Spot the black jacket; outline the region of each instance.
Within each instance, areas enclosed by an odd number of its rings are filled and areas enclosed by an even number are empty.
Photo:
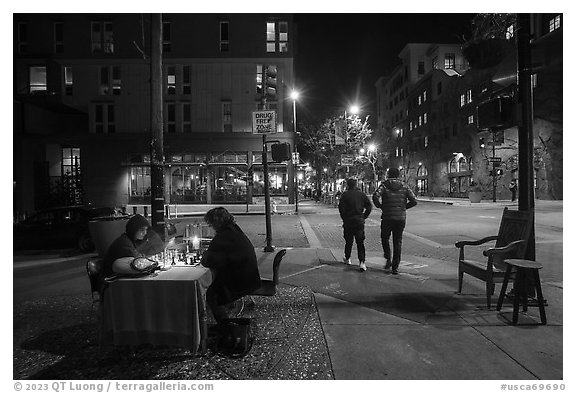
[[[372,198],[375,206],[382,210],[381,220],[389,220],[406,221],[406,209],[416,206],[417,202],[414,193],[400,180],[393,178],[387,180],[378,187]]]
[[[344,192],[341,197],[339,202],[338,209],[344,225],[351,225],[364,224],[365,219],[370,215],[372,209],[372,205],[369,198],[361,191],[357,189],[351,189]]]
[[[232,302],[253,291],[261,286],[259,271],[254,246],[236,223],[221,228],[217,231],[208,248],[202,257],[202,265],[211,269],[214,274],[214,279],[211,285],[212,290],[217,293],[217,301],[219,305],[224,305]]]

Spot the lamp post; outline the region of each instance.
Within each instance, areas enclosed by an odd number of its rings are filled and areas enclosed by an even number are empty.
[[[293,122],[294,142],[294,153],[293,157],[294,175],[295,200],[295,210],[298,214],[298,179],[297,175],[299,159],[299,155],[297,149],[297,138],[298,132],[297,134],[296,111],[296,101],[299,95],[298,91],[292,91],[291,96],[293,103]]]

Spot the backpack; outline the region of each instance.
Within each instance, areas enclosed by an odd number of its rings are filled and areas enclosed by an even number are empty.
[[[217,343],[217,352],[230,358],[237,359],[247,355],[251,349],[254,339],[252,335],[251,322],[251,318],[230,318],[222,320],[219,330],[219,335]]]

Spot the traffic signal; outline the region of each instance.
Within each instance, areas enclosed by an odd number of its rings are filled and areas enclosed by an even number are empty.
[[[289,161],[291,158],[290,143],[277,143],[271,145],[272,160],[276,162]]]
[[[264,79],[265,85],[264,93],[267,99],[274,101],[277,100],[277,66],[273,65],[265,65]]]
[[[506,96],[499,96],[480,103],[477,107],[477,125],[480,130],[484,129],[507,128],[513,126],[514,116],[513,110],[514,110],[512,97]]]

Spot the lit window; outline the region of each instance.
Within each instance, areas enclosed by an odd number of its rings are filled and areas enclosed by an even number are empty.
[[[111,94],[116,95],[121,95],[121,85],[120,66],[101,66],[100,69],[100,95],[107,95]],[[112,76],[112,78],[109,77]]]
[[[453,53],[446,53],[445,56],[445,63],[444,68],[447,69],[454,69],[455,67],[455,54]]]
[[[472,90],[467,90],[466,95],[466,103],[471,103],[472,101]]]
[[[423,93],[423,102],[426,102],[427,98],[427,93],[426,89]]]
[[[561,24],[560,14],[551,19],[549,21],[549,31],[552,32],[557,29],[560,28]]]
[[[435,56],[432,61],[432,67],[433,69],[437,69],[439,68],[438,65],[438,58],[439,57]]]
[[[266,33],[266,39],[267,43],[266,50],[268,52],[275,52],[276,50],[276,40],[275,27],[275,23],[273,22],[267,22],[266,24],[267,28]]]
[[[121,93],[121,83],[120,66],[113,66],[112,69],[112,87],[113,95],[120,95]]]
[[[468,123],[469,125],[474,124],[474,117],[475,116],[471,115],[469,116],[468,117]]]
[[[423,123],[426,124],[427,124],[427,113],[424,113],[423,116]]]
[[[73,76],[72,67],[69,67],[65,66],[64,69],[64,77],[65,91],[65,95],[73,95]]]
[[[279,52],[283,53],[288,52],[288,23],[286,22],[279,22]]]
[[[413,129],[413,123],[414,122],[410,121],[409,126],[410,131],[414,130]]]
[[[223,131],[226,132],[232,132],[232,106],[230,101],[223,101],[222,104],[222,117]]]
[[[21,23],[18,23],[18,49],[19,53],[26,53],[28,48],[28,24],[23,22],[19,22]]]
[[[54,52],[57,53],[61,53],[64,51],[63,34],[63,23],[59,22],[55,22],[53,25],[54,31]]]
[[[114,105],[110,103],[99,103],[94,105],[94,114],[92,124],[92,131],[96,133],[115,133],[115,120]]]
[[[512,39],[514,36],[514,26],[513,24],[507,27],[505,37],[507,39]]]
[[[92,21],[91,24],[91,49],[93,53],[114,53],[114,40],[112,26],[112,22]]]
[[[429,136],[425,136],[424,139],[424,147],[427,148],[429,144]]]
[[[176,94],[176,67],[174,66],[171,66],[167,67],[167,93],[168,95],[172,95]]]
[[[33,94],[39,92],[47,92],[47,83],[46,66],[31,66],[29,69],[29,92]]]
[[[419,106],[420,105],[422,104],[422,96],[419,95],[417,101]]]
[[[220,21],[220,51],[223,52],[228,52],[229,50],[229,22],[227,21]]]
[[[403,152],[403,148],[397,147],[396,150],[396,157],[402,157],[404,155]]]
[[[418,118],[418,125],[421,126],[422,124],[422,118],[421,114]]]
[[[80,175],[80,149],[72,147],[62,147],[62,174],[71,175]]]
[[[172,52],[171,51],[171,22],[163,22],[162,25],[162,51],[166,53]]]
[[[465,104],[465,94],[461,94],[460,97],[460,107],[464,106]]]

